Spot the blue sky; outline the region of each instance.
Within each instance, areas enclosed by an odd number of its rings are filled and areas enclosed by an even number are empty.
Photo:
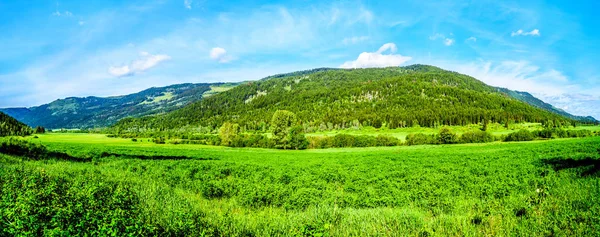
[[[71,96],[106,96],[133,93],[150,87],[189,82],[221,82],[255,80],[273,74],[322,67],[375,67],[407,65],[419,63],[433,65],[471,75],[491,85],[530,92],[540,98],[574,114],[600,116],[600,29],[600,21],[595,12],[600,6],[597,1],[314,1],[307,0],[273,1],[150,0],[140,1],[16,1],[0,1],[0,107],[34,106]]]

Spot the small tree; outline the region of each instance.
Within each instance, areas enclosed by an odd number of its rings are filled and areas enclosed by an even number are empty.
[[[440,131],[439,133],[439,137],[438,138],[440,143],[445,144],[452,144],[457,142],[457,135],[448,128],[447,127],[443,127]]]
[[[483,123],[481,130],[483,131],[487,131],[488,127],[488,121],[489,120],[485,119],[484,118]]]
[[[291,137],[289,136],[290,130],[296,123],[296,115],[292,112],[284,110],[277,110],[274,114],[271,121],[271,125],[273,130],[273,139],[275,143],[275,148],[287,149],[291,148],[290,141]]]
[[[302,150],[307,148],[309,144],[309,142],[306,138],[304,134],[304,130],[302,126],[295,126],[290,129],[289,135],[288,133],[288,138],[290,142],[290,148],[298,150]]]
[[[41,126],[37,126],[35,130],[35,133],[38,134],[42,134],[46,132],[45,128]]]
[[[221,139],[221,145],[230,146],[235,138],[239,135],[240,130],[239,125],[235,123],[225,122],[221,127],[219,130],[219,136]]]

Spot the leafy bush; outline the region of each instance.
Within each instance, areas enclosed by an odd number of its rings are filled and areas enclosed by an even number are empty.
[[[441,144],[452,144],[457,143],[458,139],[457,135],[448,128],[447,127],[443,127],[440,131],[439,134],[438,139]]]
[[[486,131],[470,131],[463,133],[460,137],[460,142],[465,143],[483,143],[492,142],[496,139],[493,135]]]
[[[409,134],[406,138],[406,144],[409,145],[417,145],[434,144],[438,144],[438,138],[437,140],[434,134],[429,135],[421,133],[418,133],[414,134]]]
[[[15,236],[19,235],[44,236],[73,236],[83,234],[91,236],[115,236],[138,235],[152,231],[144,224],[140,214],[139,199],[129,185],[119,182],[109,181],[80,173],[71,174],[71,177],[83,177],[77,180],[51,174],[44,171],[25,168],[7,168],[0,171],[0,215],[2,219],[0,226],[0,236]]]
[[[26,158],[36,160],[47,158],[48,154],[48,150],[42,145],[31,143],[27,141],[19,139],[13,138],[8,139],[10,140],[5,141],[0,144],[0,153],[2,153],[10,155],[26,157]]]
[[[378,135],[376,138],[376,146],[393,146],[402,145],[402,141],[399,139],[394,137],[382,135]]]
[[[531,141],[535,139],[534,134],[527,130],[523,129],[516,132],[510,134],[506,137],[504,141]]]

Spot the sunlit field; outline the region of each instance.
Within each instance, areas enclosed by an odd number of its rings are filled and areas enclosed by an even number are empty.
[[[184,235],[259,236],[290,235],[333,236],[340,235],[363,236],[533,235],[594,236],[600,232],[600,181],[599,177],[600,137],[526,142],[397,147],[323,149],[298,151],[189,145],[156,144],[143,139],[108,138],[100,134],[50,134],[27,138],[33,143],[46,145],[50,152],[69,154],[69,160],[54,158],[31,160],[26,157],[0,155],[0,188],[2,192],[0,228],[1,235],[42,234],[68,235],[85,232],[91,235],[156,235],[165,236]]]

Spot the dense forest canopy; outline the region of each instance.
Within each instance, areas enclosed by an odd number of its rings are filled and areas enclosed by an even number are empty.
[[[385,125],[389,128],[416,126],[467,125],[486,121],[502,123],[511,122],[539,122],[551,120],[567,123],[574,123],[573,119],[529,104],[521,100],[516,99],[498,89],[469,76],[427,65],[414,65],[405,67],[374,68],[364,69],[317,69],[273,76],[254,82],[249,82],[222,93],[191,104],[183,108],[164,115],[146,117],[138,119],[124,119],[114,126],[117,130],[132,132],[173,129],[188,126],[200,126],[218,128],[225,122],[233,122],[239,124],[244,130],[265,130],[269,125],[270,119],[276,110],[288,110],[297,114],[298,120],[307,130],[323,128],[339,129],[357,126],[372,126],[378,128]]]
[[[0,136],[24,136],[29,135],[33,133],[33,131],[31,128],[15,119],[1,112],[0,113]]]

